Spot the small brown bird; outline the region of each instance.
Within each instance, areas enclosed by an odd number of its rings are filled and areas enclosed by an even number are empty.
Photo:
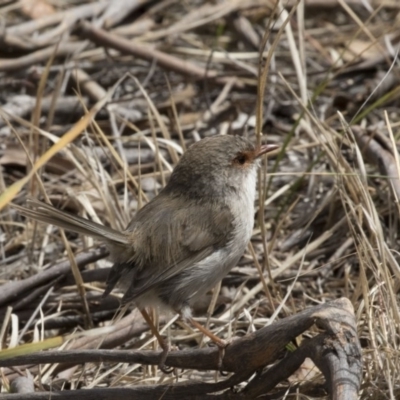
[[[126,288],[122,303],[134,302],[141,311],[164,351],[160,363],[162,368],[168,352],[168,347],[158,333],[144,307],[168,308],[180,314],[183,319],[190,322],[222,348],[227,344],[193,319],[191,313],[191,304],[213,287],[234,267],[244,251],[251,237],[254,220],[254,206],[256,190],[256,173],[260,157],[278,147],[274,145],[255,146],[247,139],[227,135],[207,138],[192,145],[183,156],[174,170],[166,187],[152,200],[137,212],[125,230],[121,232],[57,209],[50,205],[34,200],[26,201],[32,208],[17,207],[23,215],[73,231],[104,240],[109,248],[114,264],[109,274],[104,295],[108,295],[117,284]]]

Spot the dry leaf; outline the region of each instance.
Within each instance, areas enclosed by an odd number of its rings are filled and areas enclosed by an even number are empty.
[[[343,60],[348,62],[352,61],[356,58],[360,57],[361,60],[372,59],[382,55],[384,52],[380,43],[371,44],[370,41],[357,40],[353,40],[344,51],[342,56]]]
[[[24,14],[32,19],[38,19],[55,13],[54,7],[45,0],[21,0],[21,10]]]
[[[320,372],[311,359],[307,358],[306,358],[302,365],[300,367],[288,380],[291,382],[298,382],[311,381],[316,375],[320,374]]]

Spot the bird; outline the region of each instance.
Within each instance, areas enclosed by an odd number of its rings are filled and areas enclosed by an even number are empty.
[[[115,287],[122,287],[124,294],[121,301],[122,305],[132,303],[138,307],[163,349],[159,365],[163,371],[167,371],[165,364],[169,348],[152,322],[145,308],[153,306],[162,312],[166,309],[178,313],[183,320],[190,323],[206,335],[222,349],[228,344],[192,318],[191,305],[212,288],[237,264],[251,238],[254,223],[257,171],[262,156],[279,147],[273,144],[255,145],[249,140],[240,136],[220,135],[201,139],[189,147],[175,167],[166,186],[150,201],[135,213],[131,221],[123,231],[113,229],[73,214],[58,209],[52,205],[33,199],[27,199],[27,207],[17,206],[21,214],[32,219],[55,225],[67,230],[101,239],[108,247],[113,264],[106,282],[104,296],[108,296]]]

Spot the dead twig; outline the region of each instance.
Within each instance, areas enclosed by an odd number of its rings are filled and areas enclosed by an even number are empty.
[[[23,49],[33,49],[57,43],[60,39],[60,35],[67,30],[71,28],[79,19],[92,18],[100,14],[112,2],[101,0],[96,2],[69,8],[68,10],[62,11],[51,15],[47,15],[39,19],[35,19],[13,26],[7,28],[3,40],[4,45],[9,45],[15,47],[19,47]],[[33,33],[45,28],[45,34],[33,36]],[[60,24],[52,29],[46,29],[56,24]]]
[[[86,22],[82,22],[81,27],[81,34],[86,38],[88,38],[98,45],[112,48],[117,50],[124,54],[129,54],[141,58],[150,62],[156,61],[158,65],[168,70],[171,70],[184,75],[193,77],[198,79],[216,77],[217,72],[212,70],[207,70],[195,65],[188,61],[182,60],[176,57],[152,48],[148,45],[141,44],[107,32],[103,29],[97,28],[91,24]]]
[[[70,272],[71,266],[69,260],[65,260],[42,272],[25,279],[18,281],[11,281],[3,285],[0,294],[0,306],[4,306],[16,300],[25,292],[29,291],[38,286],[45,284],[50,281]],[[92,263],[107,256],[108,252],[103,248],[92,250],[92,251],[79,254],[76,257],[76,262],[79,268],[81,268],[88,264]]]
[[[397,198],[400,198],[400,178],[399,176],[395,158],[392,151],[398,151],[395,149],[389,150],[383,147],[387,142],[383,143],[383,146],[371,135],[361,129],[361,127],[355,126],[351,128],[357,143],[361,151],[365,156],[368,162],[375,164],[379,169],[381,174],[387,177],[390,181]]]
[[[66,56],[83,51],[87,44],[88,43],[82,42],[75,42],[71,43],[60,43],[59,45],[53,46],[48,47],[18,58],[6,59],[0,59],[0,71],[13,71],[18,69],[25,68],[47,61],[52,55],[59,56]]]
[[[35,107],[37,99],[32,96],[22,94],[8,97],[6,104],[2,106],[2,110],[8,114],[14,116],[25,117],[33,111]],[[54,105],[56,113],[61,113],[65,115],[70,115],[73,113],[80,116],[84,111],[83,106],[88,106],[89,102],[87,98],[83,97],[79,98],[75,96],[65,96],[63,97],[58,97]],[[53,105],[52,104],[53,100],[50,96],[42,98],[41,109],[43,113],[48,113]],[[5,121],[0,118],[0,128],[6,125]]]

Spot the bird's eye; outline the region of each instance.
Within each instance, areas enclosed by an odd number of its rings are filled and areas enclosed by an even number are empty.
[[[235,163],[242,165],[244,165],[246,163],[247,159],[246,155],[243,153],[239,153],[235,158],[235,160],[234,158]]]

